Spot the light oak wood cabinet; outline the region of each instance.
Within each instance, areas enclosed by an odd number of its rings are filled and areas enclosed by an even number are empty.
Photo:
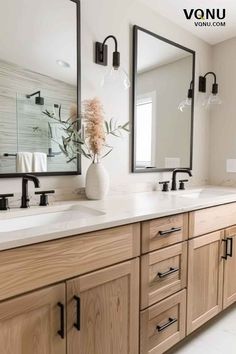
[[[225,252],[224,257],[225,257],[224,262],[224,280],[223,301],[223,308],[226,308],[233,304],[236,300],[236,278],[235,274],[236,270],[236,226],[225,230],[225,243],[224,248]]]
[[[67,315],[68,343],[68,354],[138,354],[139,330],[139,259],[133,260],[86,275],[82,276],[67,282],[68,316]]]
[[[222,310],[223,277],[222,241],[224,234],[223,230],[195,238],[189,241],[188,273],[188,289],[187,312],[187,333],[189,334],[209,320]]]
[[[65,318],[65,284],[61,284],[41,290],[7,301],[0,303],[0,352],[3,354],[66,354],[66,349],[65,328],[63,321]]]

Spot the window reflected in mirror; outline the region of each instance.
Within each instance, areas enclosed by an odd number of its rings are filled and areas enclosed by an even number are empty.
[[[193,51],[176,44],[145,30],[135,26],[134,31],[134,104],[133,110],[134,114],[133,121],[133,155],[132,168],[133,172],[145,172],[165,170],[171,170],[175,168],[191,168],[192,158],[192,139],[193,109],[194,65],[195,55]]]

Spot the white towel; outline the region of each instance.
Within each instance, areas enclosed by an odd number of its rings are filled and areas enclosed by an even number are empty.
[[[39,152],[34,152],[33,155],[33,172],[47,172],[47,154]]]
[[[16,167],[17,173],[27,173],[32,172],[32,167],[33,167],[32,163],[33,159],[33,154],[30,152],[19,152],[17,153],[16,162]]]

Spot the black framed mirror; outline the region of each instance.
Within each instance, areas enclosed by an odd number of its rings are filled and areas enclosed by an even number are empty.
[[[195,52],[192,50],[158,35],[138,26],[134,26],[133,31],[133,94],[132,155],[132,172],[136,173],[170,171],[176,168],[192,168],[193,140],[194,96]]]
[[[81,100],[80,25],[80,0],[8,0],[1,2],[0,9],[0,159],[0,177],[19,177],[31,172],[36,175],[44,176],[81,174],[81,160],[79,156],[69,163],[61,148],[65,134],[62,126],[58,120],[77,119],[80,111]],[[50,117],[44,113],[49,111]]]

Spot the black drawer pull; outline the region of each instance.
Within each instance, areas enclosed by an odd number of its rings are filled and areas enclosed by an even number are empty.
[[[65,325],[64,310],[64,305],[62,303],[58,302],[58,304],[57,304],[60,309],[60,329],[57,333],[59,334],[62,339],[64,339],[65,335]]]
[[[172,228],[168,230],[163,231],[159,231],[159,233],[161,236],[170,234],[176,232],[180,231],[183,229],[180,227],[175,227],[177,228]]]
[[[175,273],[179,271],[179,268],[175,268],[171,267],[169,270],[169,271],[163,273],[159,272],[158,273],[159,278],[163,278],[174,273]]]
[[[157,325],[156,330],[157,328],[158,332],[161,332],[173,324],[177,322],[177,319],[175,319],[169,318],[169,321],[165,324],[161,326]]]
[[[76,323],[74,323],[74,327],[79,331],[80,331],[80,297],[76,296],[74,296],[74,300],[75,300],[77,305],[76,312]]]

